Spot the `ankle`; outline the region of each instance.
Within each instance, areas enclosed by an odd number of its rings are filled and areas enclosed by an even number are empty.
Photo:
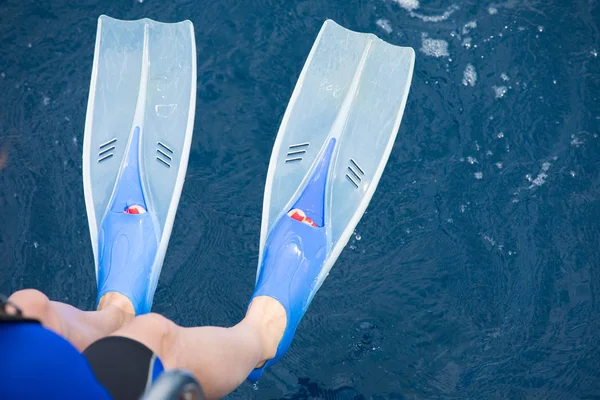
[[[262,365],[268,360],[275,357],[279,343],[283,336],[287,322],[287,316],[284,307],[276,300],[270,297],[264,296],[260,296],[253,299],[249,306],[245,319],[255,327],[259,334],[262,346],[262,350],[261,359],[257,366],[258,367]]]
[[[109,292],[102,296],[98,304],[98,311],[107,310],[111,310],[114,312],[118,313],[122,322],[121,326],[135,317],[135,310],[133,305],[129,299],[125,296],[119,293],[115,292]]]

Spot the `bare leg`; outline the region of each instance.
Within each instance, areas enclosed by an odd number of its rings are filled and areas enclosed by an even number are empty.
[[[144,344],[157,354],[167,369],[185,369],[191,371],[200,383],[207,398],[220,398],[231,392],[244,381],[252,370],[274,356],[286,325],[286,313],[282,305],[274,299],[267,297],[258,297],[253,300],[245,317],[241,322],[231,328],[205,327],[184,328],[157,314],[150,314],[139,317],[111,335],[129,337]]]
[[[64,303],[51,301],[41,292],[29,289],[16,292],[10,297],[11,301],[21,308],[25,316],[39,319],[43,325],[67,339],[77,348],[82,351],[95,341],[109,335],[129,337],[144,344],[157,354],[168,369],[185,369],[191,371],[199,382],[208,398],[220,398],[231,392],[244,381],[252,370],[274,356],[286,326],[286,314],[282,304],[269,297],[256,297],[252,302],[244,319],[232,328],[208,327],[184,328],[157,314],[148,314],[134,318],[133,306],[127,298],[117,293],[109,293],[102,297],[98,311],[85,312]]]
[[[102,297],[98,311],[83,311],[67,304],[48,300],[47,296],[37,290],[27,289],[16,292],[9,299],[23,311],[24,316],[40,320],[44,326],[65,338],[81,352],[93,342],[113,332],[121,327],[126,323],[133,319],[134,315],[133,307],[127,298],[117,293],[109,293]]]

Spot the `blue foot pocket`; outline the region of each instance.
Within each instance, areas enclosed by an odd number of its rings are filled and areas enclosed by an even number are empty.
[[[118,292],[127,297],[132,303],[137,315],[149,313],[152,300],[148,293],[151,272],[157,250],[157,242],[153,223],[149,213],[133,214],[109,212],[104,221],[99,234],[99,241],[98,300],[105,294],[109,292]]]
[[[335,144],[335,139],[331,139],[305,188],[291,209],[275,224],[266,241],[259,275],[252,299],[259,296],[267,296],[273,298],[282,304],[285,309],[287,317],[287,325],[274,358],[268,361],[263,367],[253,370],[248,379],[252,381],[258,380],[266,368],[278,361],[289,348],[298,325],[318,288],[319,277],[328,254],[327,231],[325,225],[325,191],[328,171]]]

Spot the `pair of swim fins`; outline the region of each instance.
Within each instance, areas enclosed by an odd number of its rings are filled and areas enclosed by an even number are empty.
[[[279,301],[287,312],[287,326],[275,358],[250,374],[250,379],[257,380],[265,368],[277,361],[285,352],[306,309],[348,241],[374,193],[395,141],[409,92],[415,57],[413,49],[391,45],[371,34],[355,33],[329,20],[323,24],[301,73],[283,118],[270,159],[264,198],[256,288],[252,297],[269,296]],[[190,21],[164,25],[147,19],[127,22],[101,16],[99,21],[84,141],[84,188],[98,283],[98,299],[107,292],[119,292],[131,299],[137,314],[149,312],[167,247],[186,171],[194,121],[196,86],[196,57],[193,27]]]

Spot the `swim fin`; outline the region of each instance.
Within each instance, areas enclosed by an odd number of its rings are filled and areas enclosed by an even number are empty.
[[[137,314],[149,313],[162,267],[185,177],[193,131],[196,91],[196,52],[193,26],[190,21],[168,24],[145,19],[134,21],[121,21],[103,15],[99,17],[85,128],[83,162],[84,191],[98,286],[98,300],[107,292],[118,292],[130,298]]]
[[[287,315],[287,326],[274,358],[250,374],[249,379],[255,381],[260,377],[265,368],[277,361],[290,346],[294,333],[309,304],[348,241],[371,199],[392,149],[406,104],[413,72],[415,54],[412,48],[390,45],[373,35],[350,31],[328,19],[322,27],[300,75],[283,118],[272,152],[265,188],[256,288],[252,297],[267,296],[277,299],[284,307]]]

